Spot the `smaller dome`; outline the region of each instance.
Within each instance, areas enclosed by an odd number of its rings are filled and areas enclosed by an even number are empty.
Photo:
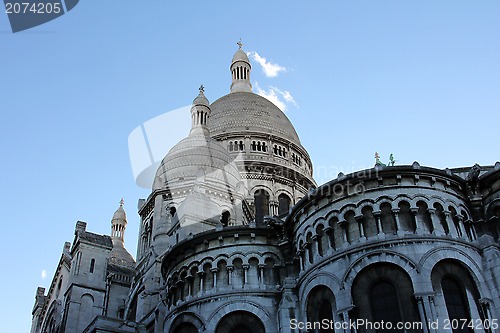
[[[243,61],[249,64],[250,64],[250,62],[248,57],[244,51],[240,48],[239,48],[235,54],[232,59],[232,63],[234,63],[238,61]]]
[[[204,94],[204,87],[202,84],[199,89],[199,94],[193,101],[193,106],[200,105],[209,107],[210,104],[208,100]]]
[[[123,198],[120,202],[120,206],[119,207],[115,212],[111,221],[112,225],[114,221],[123,221],[127,222],[126,212],[124,211],[123,206],[124,203]]]
[[[216,140],[211,138],[206,124],[211,112],[209,103],[204,94],[204,89],[202,85],[199,89],[200,93],[194,100],[191,110],[192,118],[192,128],[188,136],[173,146],[161,162],[156,174],[153,186],[153,190],[164,189],[182,188],[188,186],[192,186],[196,183],[200,177],[205,178],[205,182],[211,183],[214,188],[218,188],[221,192],[234,191],[241,180],[240,174],[229,152]]]

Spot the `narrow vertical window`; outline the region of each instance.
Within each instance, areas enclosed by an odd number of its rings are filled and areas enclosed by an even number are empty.
[[[263,217],[269,214],[269,195],[265,190],[261,190],[261,189],[256,191],[254,195],[255,215],[255,219],[256,223],[262,223],[263,221]]]
[[[91,259],[90,264],[90,268],[89,272],[92,273],[94,272],[95,263],[95,259]]]
[[[290,199],[287,195],[282,193],[278,197],[278,215],[287,214],[289,210],[290,206]]]

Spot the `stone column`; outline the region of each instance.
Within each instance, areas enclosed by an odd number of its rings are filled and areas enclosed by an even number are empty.
[[[244,141],[245,146],[244,149],[245,153],[247,153],[251,151],[250,146],[250,138],[249,136],[245,136]]]
[[[492,319],[495,319],[492,315],[491,308],[491,304],[492,300],[485,298],[480,298],[479,301],[484,317],[484,322],[489,321],[490,325],[490,330],[485,330],[485,332],[497,333],[500,332],[500,331],[499,327],[493,328],[491,326],[495,327],[497,325],[491,325],[493,324]]]
[[[268,156],[272,156],[272,136],[269,136],[267,141],[268,145],[268,150],[267,152]]]
[[[316,234],[311,237],[311,248],[313,257],[313,261],[316,261],[315,258],[321,255],[319,252],[319,245],[318,238],[319,238],[317,234]],[[313,245],[316,244],[316,246]]]
[[[366,239],[363,222],[363,216],[361,213],[360,215],[356,215],[355,218],[358,224],[360,235],[360,241],[365,241]]]
[[[470,227],[470,229],[472,240],[473,241],[477,240],[477,235],[475,230],[475,226],[472,220],[471,221],[470,219],[465,222],[468,223]]]
[[[383,238],[385,235],[383,231],[382,225],[381,222],[381,211],[379,210],[375,211],[373,211],[373,215],[375,218],[378,232],[378,236],[381,238]]]
[[[186,279],[188,286],[188,295],[185,297],[192,296],[193,288],[192,283],[194,279],[194,276],[190,275],[188,275],[187,274]]]
[[[301,272],[304,268],[304,266],[302,254],[303,250],[298,250],[300,251],[297,251],[296,255],[298,256],[299,260],[299,266],[301,270]]]
[[[443,212],[445,215],[445,219],[447,224],[450,231],[450,235],[455,238],[459,238],[460,236],[458,232],[454,222],[452,218],[451,213],[450,211],[443,211]]]
[[[423,226],[421,224],[418,218],[418,208],[410,208],[410,213],[414,222],[415,222],[415,234],[423,234],[424,232]]]
[[[276,201],[272,200],[269,200],[269,214],[270,216],[277,215],[276,206]]]
[[[325,235],[328,237],[330,246],[331,249],[335,249],[335,242],[334,238],[333,229],[331,226],[328,226],[324,228]]]
[[[265,264],[258,264],[259,273],[259,277],[260,279],[259,284],[261,287],[264,286],[264,272]]]
[[[427,324],[427,319],[425,313],[423,302],[423,296],[415,296],[417,301],[417,303],[420,319],[422,323],[422,326],[424,333],[429,333],[429,330]]]
[[[198,276],[199,274],[200,280],[200,285],[199,289],[200,294],[203,294],[205,291],[204,283],[205,273],[202,271],[197,272]]]
[[[348,235],[347,221],[343,220],[338,222],[340,227],[341,227],[342,232],[342,236],[343,242],[342,246],[345,247],[349,246]]]
[[[403,232],[402,228],[400,224],[399,215],[400,209],[398,208],[394,209],[392,209],[392,214],[393,212],[396,226],[396,234],[398,235],[402,235],[403,233]]]
[[[458,226],[460,230],[460,234],[461,236],[460,238],[464,240],[468,240],[468,237],[465,229],[464,222],[464,217],[461,215],[457,214],[456,217],[457,217],[459,222],[458,221]]]
[[[213,276],[213,289],[217,289],[217,276],[218,268],[211,268],[210,271],[212,272]]]
[[[349,311],[351,311],[354,307],[355,306],[351,306],[344,308],[337,311],[337,315],[341,320],[342,322],[346,323],[346,329],[342,332],[347,333],[355,333],[355,330],[351,330],[350,320]]]
[[[243,287],[248,284],[248,272],[250,265],[248,264],[244,264],[242,265],[243,271]]]
[[[234,267],[231,265],[227,265],[228,279],[228,286],[232,286],[233,282],[233,273]]]
[[[429,208],[427,209],[430,215],[433,228],[433,233],[438,236],[443,236],[445,235],[445,231],[443,228],[443,227],[440,222],[439,218],[436,213],[436,209],[434,208]]]

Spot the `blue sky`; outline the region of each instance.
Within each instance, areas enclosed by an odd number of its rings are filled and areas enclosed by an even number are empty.
[[[252,83],[269,94],[272,88],[285,104],[287,114],[294,124],[318,171],[316,178],[321,184],[338,174],[373,166],[375,150],[385,162],[393,152],[398,164],[410,164],[414,161],[438,168],[494,164],[500,157],[498,138],[500,99],[500,1],[320,1],[186,2],[110,0],[104,1],[81,1],[71,12],[55,20],[25,32],[11,34],[6,14],[0,13],[0,110],[2,117],[0,124],[1,171],[0,249],[4,259],[0,280],[4,290],[0,310],[4,332],[25,332],[29,330],[36,286],[49,286],[65,240],[72,241],[76,220],[88,221],[88,230],[99,233],[109,233],[111,217],[123,196],[129,221],[126,237],[126,247],[135,256],[138,225],[137,199],[147,197],[150,192],[135,185],[129,159],[127,141],[132,130],[149,119],[190,103],[197,94],[199,84],[204,84],[207,97],[212,101],[229,92],[230,79],[229,66],[240,36],[247,52],[256,52],[269,63],[285,68],[270,78],[253,58]],[[296,103],[285,103],[282,91],[289,93]]]

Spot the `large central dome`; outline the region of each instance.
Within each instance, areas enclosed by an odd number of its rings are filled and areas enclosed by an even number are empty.
[[[285,114],[275,105],[265,98],[251,92],[233,92],[220,98],[211,104],[212,113],[208,123],[209,130],[212,137],[228,134],[245,132],[254,133],[256,132],[283,137],[296,144],[300,144],[299,138],[292,124]]]

